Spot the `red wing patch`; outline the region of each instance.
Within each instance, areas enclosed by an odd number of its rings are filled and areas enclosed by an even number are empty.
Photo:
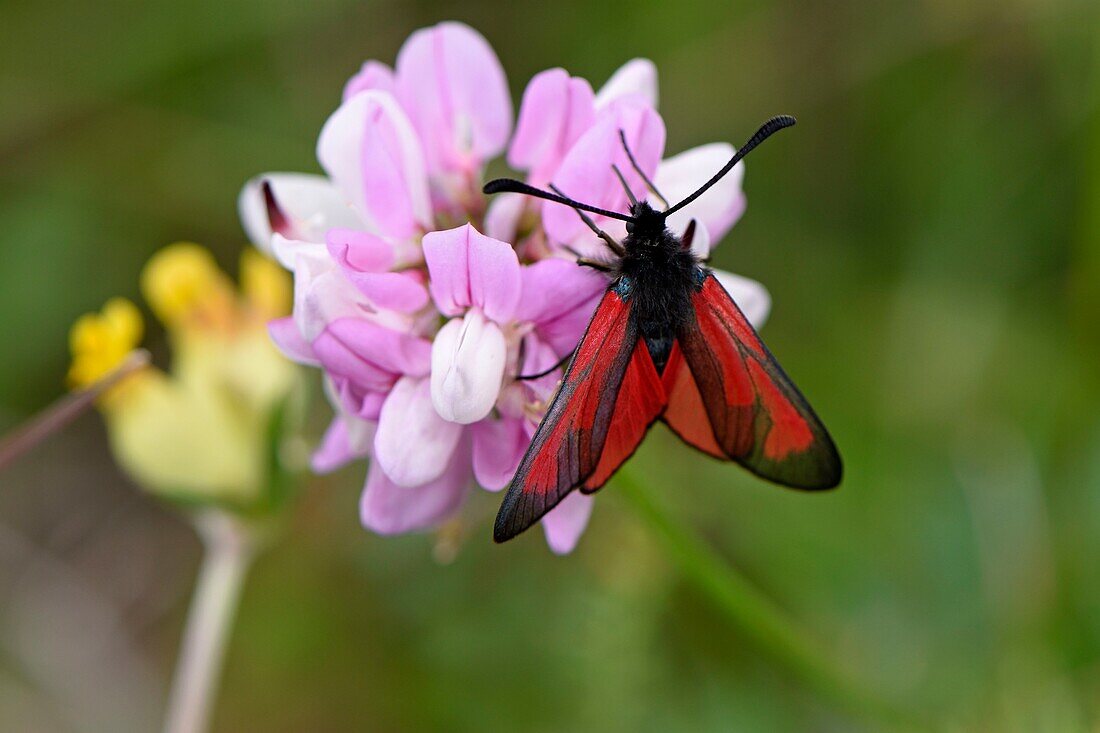
[[[494,540],[502,542],[520,533],[535,523],[571,491],[609,469],[602,459],[607,445],[609,463],[617,453],[627,457],[644,433],[634,436],[629,420],[619,419],[619,410],[633,414],[644,410],[643,403],[653,397],[629,397],[620,408],[616,403],[624,387],[641,389],[646,396],[661,385],[646,351],[643,360],[637,353],[645,350],[630,316],[630,306],[617,292],[608,289],[593,316],[563,379],[562,383],[521,462],[498,513],[494,530]],[[644,426],[648,426],[660,411],[663,399]]]
[[[592,493],[601,488],[626,460],[634,453],[650,427],[664,409],[666,402],[665,392],[647,347],[643,339],[638,339],[618,393],[607,436],[596,470],[582,483],[581,490],[586,493]]]
[[[683,361],[671,357],[662,379],[671,398],[663,418],[683,440],[711,455],[733,459],[761,477],[796,488],[823,489],[838,485],[842,472],[840,459],[832,440],[815,413],[772,356],[734,302],[713,276],[708,273],[700,290],[693,297],[695,318],[679,335],[678,343]],[[712,435],[707,436],[700,418],[705,415]]]
[[[708,414],[691,371],[686,364],[678,342],[673,347],[662,378],[665,391],[668,396],[668,405],[662,418],[673,432],[688,444],[705,453],[719,459],[726,459],[726,455],[715,439]]]

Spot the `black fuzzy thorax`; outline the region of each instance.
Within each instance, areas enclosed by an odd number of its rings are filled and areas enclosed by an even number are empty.
[[[666,228],[662,217],[649,226],[639,222],[622,242],[625,251],[612,286],[623,299],[631,302],[630,316],[646,344],[658,372],[663,372],[677,334],[693,317],[691,297],[702,281],[702,271],[699,261],[689,249],[684,247],[682,240]]]

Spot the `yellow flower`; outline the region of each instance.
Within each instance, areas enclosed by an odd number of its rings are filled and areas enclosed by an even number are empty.
[[[278,445],[273,444],[273,428],[298,384],[296,367],[282,357],[268,339],[266,321],[289,312],[290,282],[287,274],[257,252],[247,250],[242,257],[240,294],[207,250],[193,244],[175,244],[155,253],[140,275],[145,300],[166,329],[172,350],[172,365],[169,374],[149,366],[124,380],[99,400],[117,461],[140,483],[151,491],[190,502],[215,502],[250,510],[269,502]],[[74,325],[71,336],[73,363],[68,379],[73,387],[85,387],[114,370],[140,342],[143,327],[137,307],[123,299],[112,299],[99,314],[83,315]]]
[[[232,282],[219,268],[209,250],[190,243],[177,243],[164,248],[153,256],[146,265],[140,277],[142,293],[157,318],[169,329],[227,330],[232,326],[236,310],[235,295]]]

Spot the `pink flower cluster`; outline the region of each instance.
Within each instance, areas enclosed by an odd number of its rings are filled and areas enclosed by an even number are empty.
[[[556,68],[535,75],[525,91],[514,133],[512,104],[504,71],[487,41],[468,26],[451,22],[414,32],[400,50],[394,68],[369,60],[346,85],[342,103],[321,130],[316,152],[326,176],[270,173],[248,182],[239,204],[248,235],[294,274],[294,314],[270,324],[272,338],[290,359],[322,368],[335,417],[312,461],[316,472],[331,471],[355,459],[371,458],[360,509],[363,525],[381,534],[428,529],[456,514],[475,483],[497,492],[509,483],[561,374],[559,369],[540,379],[515,379],[549,369],[573,351],[607,282],[604,276],[575,264],[576,252],[606,259],[607,251],[568,207],[509,194],[489,202],[481,192],[486,163],[507,150],[507,162],[539,186],[551,183],[579,201],[624,212],[629,202],[611,167],[617,164],[638,198],[653,197],[626,157],[620,137],[622,131],[640,167],[673,202],[703,183],[733,155],[732,145],[709,144],[663,160],[665,127],[657,111],[656,72],[651,62],[639,59],[627,63],[596,93],[587,81]],[[697,221],[694,246],[702,255],[735,224],[745,207],[741,167],[668,222],[675,231]],[[592,498],[576,491],[542,520],[548,543],[554,552],[570,552],[588,522]],[[723,283],[757,326],[768,313],[767,291],[752,281],[722,272]],[[625,234],[621,222],[597,218],[599,225],[620,240]]]

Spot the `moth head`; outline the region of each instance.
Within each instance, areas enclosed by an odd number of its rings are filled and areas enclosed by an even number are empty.
[[[642,238],[659,235],[665,229],[666,213],[655,210],[645,199],[631,205],[631,217],[626,223],[626,229],[628,233]]]

